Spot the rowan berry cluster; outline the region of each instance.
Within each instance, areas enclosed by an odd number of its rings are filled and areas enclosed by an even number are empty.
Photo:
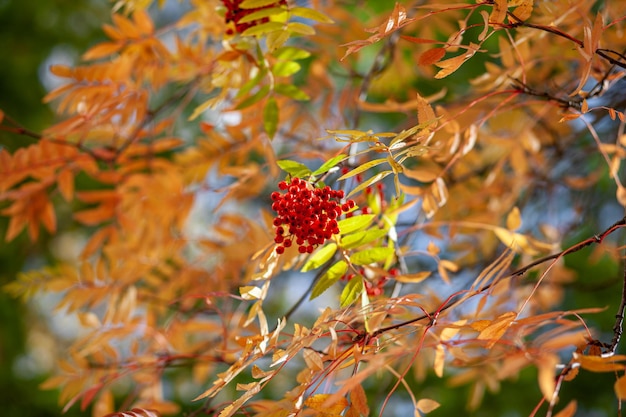
[[[225,21],[227,24],[233,22],[236,29],[228,29],[227,34],[231,35],[235,32],[240,33],[251,27],[264,23],[269,22],[269,18],[267,17],[248,22],[240,23],[238,22],[245,16],[257,11],[282,5],[287,5],[287,0],[279,0],[271,4],[266,5],[262,7],[246,9],[243,9],[238,6],[245,0],[221,0],[226,8]]]
[[[278,185],[279,189],[285,193],[273,192],[271,198],[273,202],[272,208],[277,214],[273,222],[275,229],[276,252],[280,254],[295,243],[300,253],[312,253],[315,247],[322,244],[334,235],[340,233],[337,220],[342,214],[350,211],[355,205],[354,200],[348,200],[342,204],[338,201],[344,198],[344,190],[333,190],[328,186],[321,188],[315,188],[307,181],[294,177],[291,182],[281,181]]]

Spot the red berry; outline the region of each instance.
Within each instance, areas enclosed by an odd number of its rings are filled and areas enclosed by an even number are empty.
[[[285,250],[286,249],[282,246],[277,246],[276,249],[276,253],[279,254],[283,254]]]

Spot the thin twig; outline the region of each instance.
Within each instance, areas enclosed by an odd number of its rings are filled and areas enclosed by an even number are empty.
[[[598,244],[602,243],[604,239],[615,231],[626,226],[626,216],[616,222],[601,233],[593,236],[581,242],[557,253],[540,258],[520,268],[506,276],[502,279],[507,279],[522,275],[531,269],[546,262],[557,259],[566,255],[577,252],[593,244]],[[370,339],[375,338],[386,332],[400,328],[427,319],[431,321],[440,314],[456,305],[465,298],[460,295],[455,295],[449,297],[437,310],[409,320],[399,323],[378,329],[367,337]],[[615,351],[621,335],[624,309],[626,308],[626,269],[625,267],[624,284],[620,308],[616,316],[617,320],[614,329],[614,339],[609,348]],[[472,294],[475,295],[485,292],[492,288],[499,281],[495,281],[485,285]]]

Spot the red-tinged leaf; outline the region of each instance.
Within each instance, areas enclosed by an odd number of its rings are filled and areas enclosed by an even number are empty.
[[[101,43],[91,48],[81,56],[83,60],[95,60],[101,58],[107,57],[119,51],[124,45],[122,43],[107,42]]]
[[[2,124],[4,117],[4,113],[0,108],[0,124]]]
[[[416,44],[440,44],[443,42],[431,39],[419,38],[405,35],[401,35],[400,38]]]
[[[80,406],[81,411],[84,411],[91,403],[93,399],[100,390],[102,387],[102,385],[97,385],[95,386],[90,388],[85,391],[82,395]]]
[[[429,50],[428,50],[421,54],[418,59],[418,65],[430,65],[440,61],[444,57],[446,53],[446,48],[434,48]]]

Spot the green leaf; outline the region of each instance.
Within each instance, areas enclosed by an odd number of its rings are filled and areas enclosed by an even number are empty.
[[[290,61],[304,59],[310,57],[311,53],[302,49],[290,46],[286,46],[278,49],[271,55],[280,60],[288,60]]]
[[[383,171],[379,173],[360,184],[356,187],[349,193],[347,197],[349,197],[362,190],[381,180],[387,176],[388,175],[392,173],[391,169],[386,171]]]
[[[305,272],[316,269],[320,267],[330,260],[335,253],[337,249],[337,245],[335,243],[331,243],[318,250],[313,254],[311,256],[303,267],[302,266],[301,272]]]
[[[238,99],[244,96],[250,92],[250,90],[260,83],[260,82],[267,74],[267,70],[263,69],[256,74],[253,78],[249,80],[240,88],[235,97]]]
[[[301,178],[310,175],[311,173],[310,169],[303,164],[296,161],[288,160],[280,160],[276,163],[281,169],[293,176]]]
[[[382,159],[377,159],[370,161],[351,170],[347,173],[341,176],[338,180],[343,180],[352,177],[369,169],[373,167],[381,164],[387,162],[387,158],[380,158]]]
[[[357,232],[344,236],[342,236],[340,245],[344,249],[352,249],[366,244],[376,240],[386,235],[388,231],[380,229],[373,229],[369,230]]]
[[[320,12],[316,10],[308,8],[300,7],[296,7],[289,10],[294,15],[300,17],[317,21],[323,23],[334,23],[334,21],[327,16]]]
[[[253,26],[245,30],[241,35],[244,36],[250,36],[261,35],[277,31],[283,31],[285,26],[283,23],[270,21],[268,22]]]
[[[368,226],[374,219],[375,215],[371,214],[363,214],[344,219],[338,221],[338,228],[340,229],[340,233],[343,235],[351,233]]]
[[[356,276],[348,281],[341,294],[340,299],[340,304],[342,308],[351,305],[355,301],[356,301],[362,292],[364,287],[363,282],[363,278],[360,276]]]
[[[323,293],[341,278],[345,274],[348,269],[348,265],[344,260],[340,260],[331,266],[315,285],[312,290],[310,297],[311,300],[318,297]]]
[[[267,101],[264,108],[263,113],[263,118],[264,128],[269,137],[273,138],[276,132],[279,119],[279,110],[276,101],[272,96]]]
[[[348,158],[348,156],[341,154],[339,154],[327,161],[319,168],[312,173],[312,175],[319,175],[327,172],[334,167],[339,163]]]
[[[279,94],[286,96],[299,101],[306,101],[310,99],[310,98],[306,93],[295,86],[290,84],[277,84],[274,91]]]
[[[236,107],[236,109],[242,109],[250,106],[258,102],[264,98],[269,93],[270,89],[269,85],[263,86],[255,93],[239,103]]]
[[[300,70],[301,66],[297,62],[291,61],[280,61],[275,64],[271,69],[272,73],[276,76],[284,76],[284,77],[292,75],[296,73]]]
[[[303,35],[313,35],[316,33],[314,29],[310,26],[299,22],[292,22],[287,24],[287,30],[292,32],[295,33]]]
[[[259,8],[275,4],[277,0],[245,0],[239,4],[239,7],[243,9],[250,9]]]
[[[271,8],[267,8],[256,11],[249,14],[243,17],[237,21],[238,24],[252,22],[267,17],[275,15],[282,13],[286,13],[286,8],[282,7],[273,7]]]
[[[288,40],[290,36],[290,32],[282,30],[276,32],[272,32],[267,35],[265,39],[267,48],[269,52],[275,51],[278,48],[282,47],[287,40]]]
[[[382,262],[388,259],[393,253],[393,248],[385,247],[380,247],[378,248],[366,249],[355,253],[350,256],[350,262],[355,265],[366,265],[374,263]]]

